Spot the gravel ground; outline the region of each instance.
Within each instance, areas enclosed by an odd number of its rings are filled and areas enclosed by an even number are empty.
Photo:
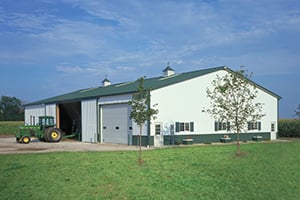
[[[0,154],[11,154],[34,153],[57,152],[73,152],[96,151],[138,151],[140,147],[136,146],[131,146],[120,144],[112,144],[88,143],[80,142],[72,140],[66,139],[58,143],[53,143],[41,142],[37,140],[33,140],[30,144],[25,144],[17,143],[13,135],[0,135]],[[294,140],[300,140],[298,137],[298,139],[284,138],[280,138],[279,140],[271,141],[263,141],[266,142],[290,142]],[[231,145],[235,143],[212,143],[211,145]],[[142,151],[143,150],[153,149],[155,147],[148,148],[142,147]],[[207,144],[193,144],[196,146],[204,146]],[[246,143],[253,143],[251,140]]]
[[[58,143],[52,143],[42,142],[35,140],[27,144],[16,143],[15,137],[9,137],[0,137],[0,154],[11,154],[30,153],[34,153],[57,152],[73,152],[96,151],[135,151],[139,150],[139,146],[131,146],[119,144],[109,144],[91,143],[87,143],[70,140],[65,140]],[[146,150],[147,148],[142,147],[143,150]]]

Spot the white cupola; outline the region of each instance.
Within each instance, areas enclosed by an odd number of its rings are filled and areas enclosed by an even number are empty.
[[[106,76],[105,79],[102,81],[102,85],[105,87],[111,85],[111,83],[107,78]]]
[[[169,62],[167,66],[163,71],[163,76],[165,77],[170,76],[175,74],[175,71],[169,66]]]

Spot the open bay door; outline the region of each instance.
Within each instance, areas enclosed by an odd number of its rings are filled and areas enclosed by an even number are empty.
[[[108,143],[127,144],[131,144],[132,130],[132,126],[130,118],[130,109],[131,107],[127,104],[129,103],[118,103],[120,104],[115,104],[101,105],[102,113],[102,132],[103,142]]]

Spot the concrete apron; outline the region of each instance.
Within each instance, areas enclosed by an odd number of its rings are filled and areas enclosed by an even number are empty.
[[[17,143],[14,137],[10,137],[8,138],[0,138],[0,154],[9,154],[30,153],[34,153],[57,152],[73,152],[96,151],[135,151],[139,150],[139,146],[131,146],[120,144],[108,144],[92,143],[88,143],[66,140],[68,141],[62,141],[58,143],[41,142],[37,140],[34,140],[28,144]],[[142,150],[146,150],[149,148],[142,147]]]

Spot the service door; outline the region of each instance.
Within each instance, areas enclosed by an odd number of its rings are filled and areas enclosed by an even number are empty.
[[[129,144],[130,140],[129,139],[131,128],[131,123],[129,118],[130,114],[130,108],[128,104],[127,103],[125,104],[120,104],[102,105],[102,130],[103,142],[108,143]]]

